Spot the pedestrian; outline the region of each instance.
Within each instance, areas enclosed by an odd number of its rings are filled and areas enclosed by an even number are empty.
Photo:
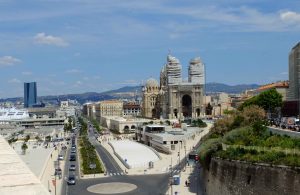
[[[52,152],[51,154],[51,160],[52,158]]]
[[[188,185],[188,183],[186,179],[185,184],[187,187]]]

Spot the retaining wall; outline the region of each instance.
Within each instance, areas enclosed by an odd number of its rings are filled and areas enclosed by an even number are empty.
[[[264,164],[252,164],[245,162],[225,160],[217,158],[212,158],[209,170],[203,170],[203,181],[205,186],[205,190],[207,195],[300,195],[300,168],[292,168],[284,166],[272,166]]]

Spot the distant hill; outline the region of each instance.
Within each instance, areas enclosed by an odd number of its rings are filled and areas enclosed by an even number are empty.
[[[103,92],[101,93],[108,94],[122,93],[126,93],[131,92],[133,93],[136,92],[140,93],[141,92],[141,88],[143,87],[140,86],[127,86],[114,90]]]
[[[259,87],[259,85],[255,84],[248,84],[232,85],[233,86],[229,85],[220,83],[207,83],[206,86],[206,92],[209,93],[221,92],[230,93],[241,93],[246,90],[253,89],[255,89]]]
[[[61,100],[65,100],[69,99],[76,100],[81,104],[86,102],[93,101],[100,101],[110,99],[121,99],[132,98],[136,95],[140,95],[142,90],[141,86],[128,86],[117,89],[99,93],[95,92],[88,92],[80,94],[72,94],[53,96],[41,96],[39,97],[39,101],[48,102]],[[255,84],[249,84],[233,85],[233,86],[220,83],[207,83],[206,86],[206,93],[224,92],[227,93],[240,93],[248,89],[254,89],[259,87],[259,85]],[[23,101],[23,97],[15,97],[17,98],[12,98],[0,99],[0,102],[10,101],[12,102]]]

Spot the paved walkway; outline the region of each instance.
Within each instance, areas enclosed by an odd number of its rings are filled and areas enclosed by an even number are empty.
[[[45,168],[45,164],[47,163],[49,155],[50,155],[54,148],[52,147],[47,148],[47,149],[42,146],[37,145],[35,142],[27,142],[28,148],[25,155],[23,154],[22,153],[21,147],[23,143],[23,141],[21,142],[16,143],[13,145],[15,150],[30,169],[40,180],[42,175]]]
[[[48,160],[43,173],[40,179],[44,186],[48,189],[50,193],[54,195],[55,194],[60,195],[61,193],[62,183],[65,182],[65,175],[63,175],[64,172],[65,162],[69,158],[66,156],[65,155],[64,160],[59,161],[59,167],[61,168],[62,172],[62,175],[60,179],[57,175],[56,177],[54,176],[55,170],[55,164],[57,167],[57,162],[58,156],[61,150],[61,144],[56,150],[54,149],[48,158]]]

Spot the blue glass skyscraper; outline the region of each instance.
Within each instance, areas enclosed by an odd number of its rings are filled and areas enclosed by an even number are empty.
[[[31,107],[37,103],[37,91],[36,82],[32,82],[28,83],[24,83],[24,108],[26,108]]]

